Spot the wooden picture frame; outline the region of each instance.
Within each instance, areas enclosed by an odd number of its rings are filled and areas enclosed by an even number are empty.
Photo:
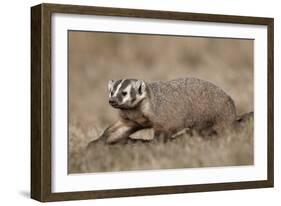
[[[31,8],[31,198],[44,202],[53,201],[75,200],[99,198],[120,197],[130,196],[167,194],[211,191],[243,189],[273,187],[274,179],[274,142],[273,137],[274,133],[273,123],[274,119],[273,114],[274,109],[273,66],[273,52],[274,22],[272,18],[220,15],[162,11],[156,11],[99,7],[68,5],[47,4],[41,4]],[[58,13],[82,15],[91,15],[136,18],[176,20],[199,22],[208,22],[241,24],[252,25],[263,25],[267,27],[267,90],[268,94],[267,99],[267,115],[268,119],[267,132],[267,179],[265,180],[234,182],[207,184],[181,185],[175,185],[156,187],[121,189],[69,192],[62,192],[56,193],[52,192],[52,170],[51,153],[52,117],[51,109],[52,95],[51,90],[52,86],[51,75],[51,57],[52,37],[51,33],[52,27],[51,18],[54,13]]]

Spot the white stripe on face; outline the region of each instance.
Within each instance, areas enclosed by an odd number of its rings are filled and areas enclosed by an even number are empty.
[[[114,81],[113,80],[109,80],[108,83],[108,91],[111,92],[113,88]]]
[[[116,89],[114,94],[111,96],[116,97],[118,93],[120,88],[121,88],[122,84],[125,80],[124,78],[121,82],[121,84],[120,82]]]
[[[129,100],[131,100],[131,92],[132,86],[130,83],[123,91],[127,92],[127,95],[123,98],[122,103],[124,103],[128,101]]]

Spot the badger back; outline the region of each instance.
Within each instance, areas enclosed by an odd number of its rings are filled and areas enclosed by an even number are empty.
[[[149,88],[151,92],[151,97],[153,105],[153,109],[160,119],[169,122],[176,122],[179,124],[183,122],[190,121],[190,124],[197,121],[206,121],[211,120],[215,118],[220,115],[223,116],[229,115],[229,118],[235,119],[236,115],[235,107],[233,102],[231,98],[221,89],[215,85],[207,81],[202,80],[194,78],[184,78],[165,82],[163,81],[154,82],[149,84]]]

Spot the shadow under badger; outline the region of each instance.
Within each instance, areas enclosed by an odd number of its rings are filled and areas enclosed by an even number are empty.
[[[164,139],[165,142],[168,138],[176,137],[177,133],[185,129],[194,130],[203,136],[209,136],[215,134],[221,135],[227,129],[239,127],[238,119],[242,119],[237,116],[235,106],[233,100],[221,89],[210,82],[194,78],[184,78],[168,81],[158,81],[149,83],[142,80],[132,79],[126,79],[114,81],[110,80],[108,84],[109,96],[109,104],[113,107],[119,110],[120,119],[114,124],[108,127],[103,133],[99,139],[111,144],[128,138],[133,133],[143,129],[153,128],[154,132],[154,139]]]

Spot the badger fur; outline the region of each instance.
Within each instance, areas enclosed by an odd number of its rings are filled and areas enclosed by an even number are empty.
[[[118,122],[108,127],[104,132],[100,138],[104,139],[108,143],[114,143],[127,138],[133,133],[142,129],[153,128],[154,132],[154,138],[166,139],[172,137],[180,131],[184,129],[196,130],[199,134],[207,131],[207,135],[214,133],[220,134],[228,128],[232,127],[237,118],[235,106],[231,97],[226,94],[223,90],[210,82],[194,78],[182,78],[177,80],[166,81],[146,82],[142,80],[132,79],[126,79],[114,81],[110,80],[108,84],[109,96],[109,103],[113,108],[118,109],[120,118]]]

